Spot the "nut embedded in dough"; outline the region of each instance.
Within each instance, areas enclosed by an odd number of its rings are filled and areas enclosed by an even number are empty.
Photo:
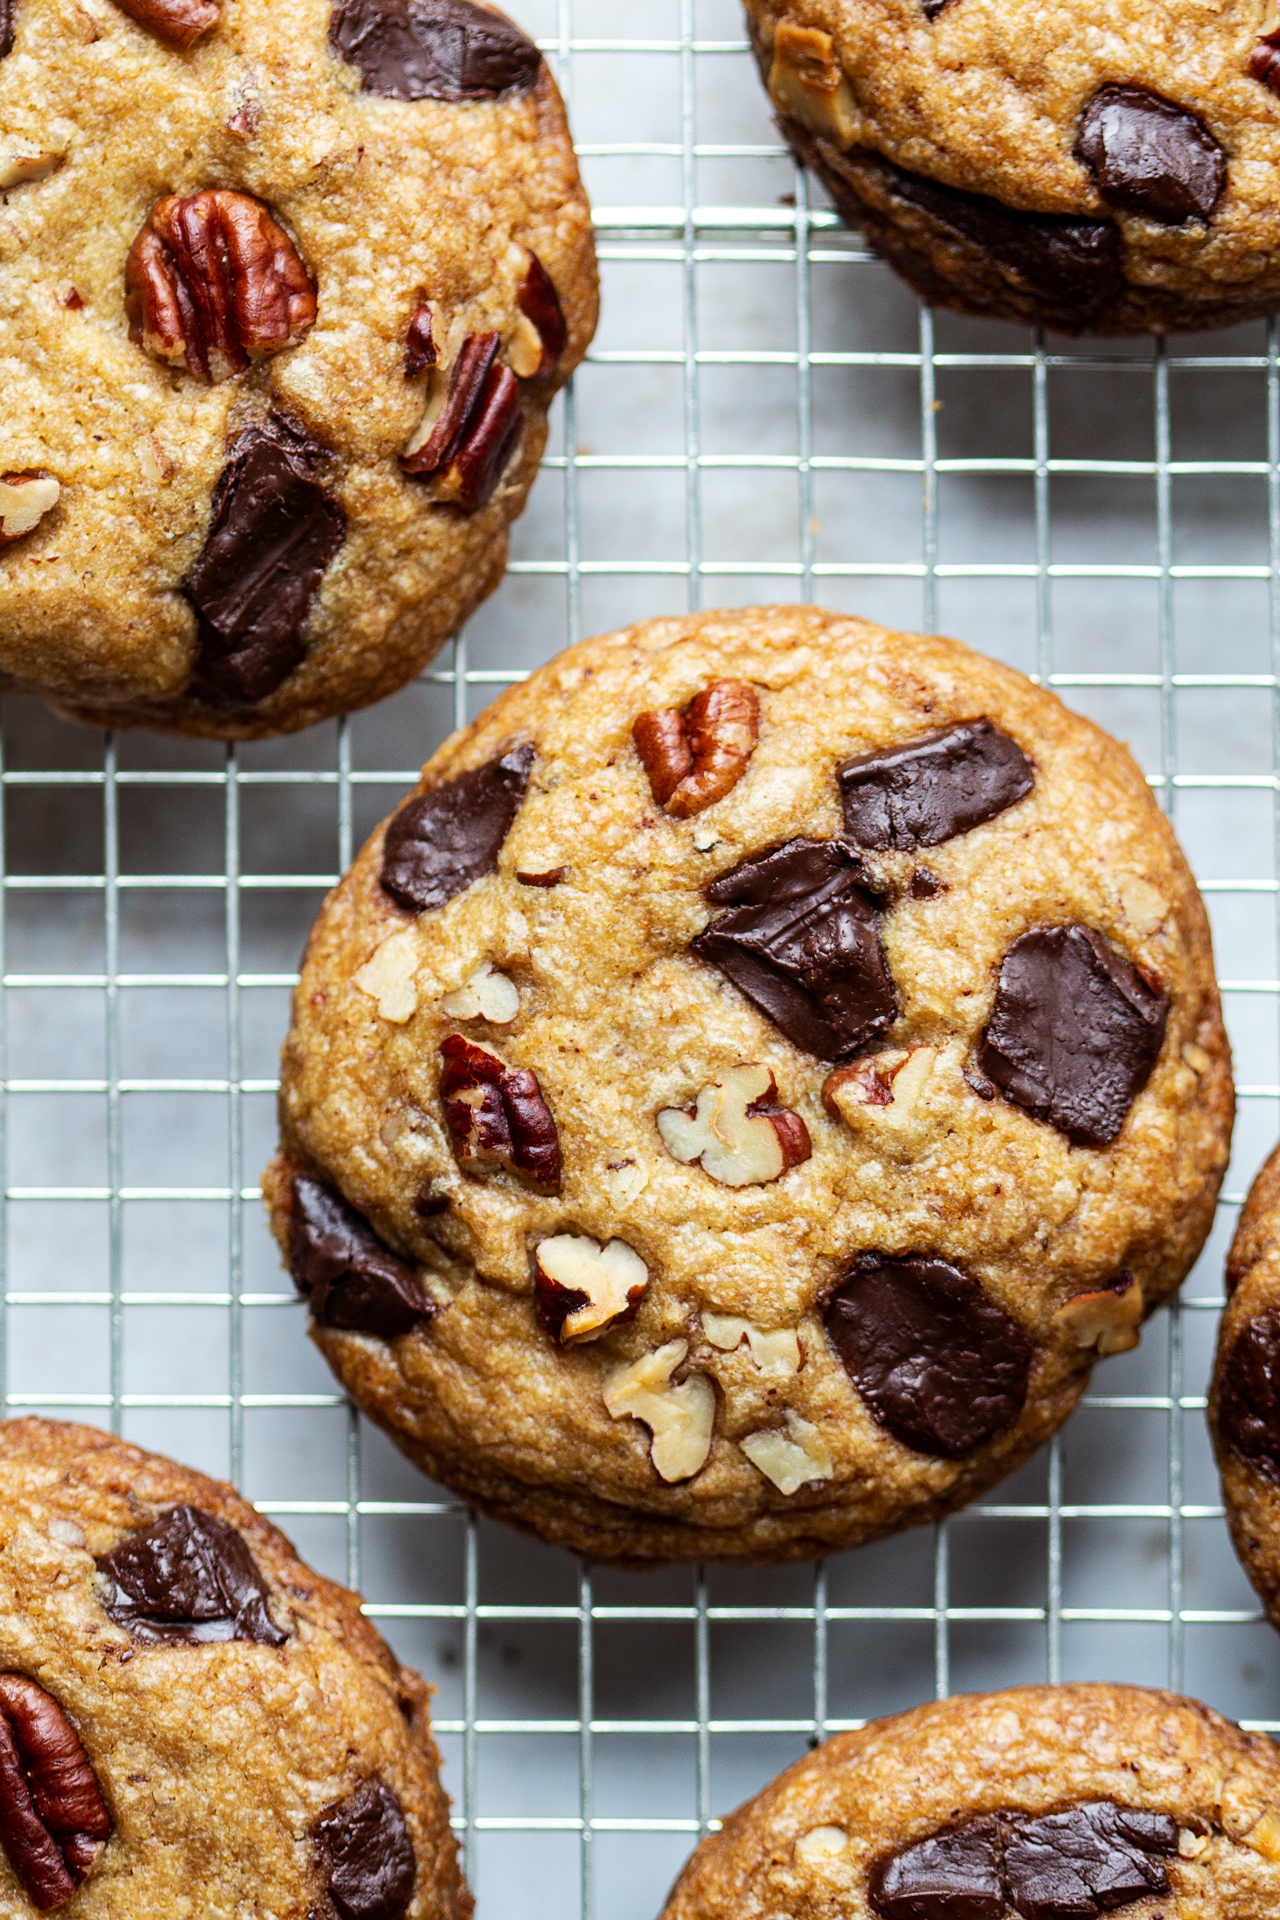
[[[767,1184],[779,1179],[784,1172],[810,1158],[811,1140],[802,1116],[774,1103],[777,1089],[772,1071],[752,1063],[729,1069],[715,1083],[700,1090],[694,1111],[668,1107],[658,1112],[656,1124],[663,1143],[674,1159],[687,1164],[698,1161],[708,1176],[729,1187]]]
[[[687,1341],[676,1340],[615,1370],[606,1380],[601,1393],[608,1413],[614,1420],[630,1416],[648,1425],[652,1435],[650,1457],[654,1468],[663,1480],[672,1483],[694,1477],[705,1463],[710,1449],[715,1410],[714,1390],[705,1375],[694,1373],[678,1385],[671,1384],[673,1374],[688,1354]]]
[[[50,475],[38,473],[17,473],[0,476],[0,548],[33,531],[43,517],[57,505],[61,495],[61,484]]]

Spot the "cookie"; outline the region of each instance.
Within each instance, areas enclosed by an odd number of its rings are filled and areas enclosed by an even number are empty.
[[[1226,8],[1208,16],[1191,0],[1111,7],[1099,0],[1043,7],[1026,0],[745,0],[755,52],[781,129],[799,157],[819,175],[845,217],[930,303],[1070,333],[1130,334],[1235,324],[1280,308],[1280,36],[1257,8]]]
[[[75,1903],[85,1920],[130,1920],[153,1915],[270,1913],[322,1920],[468,1920],[473,1905],[460,1877],[427,1711],[429,1689],[398,1661],[363,1617],[358,1597],[303,1566],[286,1538],[224,1484],[92,1429],[34,1418],[0,1422],[0,1905],[15,1917]]]
[[[661,1920],[819,1920],[835,1914],[890,1920],[1080,1920],[1117,1911],[1132,1920],[1249,1920],[1280,1904],[1280,1757],[1270,1739],[1242,1731],[1202,1704],[1169,1693],[1116,1684],[1024,1687],[939,1701],[835,1737],[788,1769],[702,1843],[675,1885]]]
[[[501,13],[461,0],[0,0],[0,362],[5,369],[0,445],[0,685],[41,696],[69,718],[230,739],[272,736],[364,705],[405,685],[496,585],[545,442],[547,408],[590,341],[598,306],[590,219],[560,98],[534,43]]]
[[[425,1470],[492,1512],[598,1559],[786,1559],[816,1555],[942,1515],[991,1486],[1057,1428],[1080,1395],[1095,1357],[1137,1344],[1139,1323],[1180,1284],[1206,1234],[1227,1151],[1233,1097],[1204,911],[1169,828],[1128,752],[1018,674],[945,640],[923,639],[810,608],[784,607],[656,620],[570,650],[510,691],[431,760],[416,793],[375,833],[321,912],[307,950],[282,1066],[282,1150],[265,1181],[275,1229],[323,1351],[352,1396]]]

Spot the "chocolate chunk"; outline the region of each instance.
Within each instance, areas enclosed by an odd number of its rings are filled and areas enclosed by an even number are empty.
[[[1229,1450],[1271,1482],[1280,1482],[1280,1314],[1268,1311],[1247,1323],[1235,1336],[1221,1366],[1216,1426],[1220,1437]]]
[[[222,706],[251,705],[276,689],[304,657],[303,628],[325,572],[345,537],[344,513],[315,476],[314,462],[321,449],[274,421],[238,435],[214,493],[212,520],[204,548],[183,588],[197,615],[199,648],[191,691],[197,698]]]
[[[268,1588],[241,1535],[223,1520],[190,1505],[178,1505],[163,1512],[151,1525],[129,1535],[96,1562],[109,1587],[101,1602],[108,1615],[144,1647],[177,1641],[202,1644],[239,1640],[279,1647],[289,1638],[274,1622],[268,1610]]]
[[[1103,87],[1089,102],[1074,149],[1076,157],[1092,169],[1100,196],[1111,206],[1167,224],[1179,224],[1193,218],[1208,221],[1226,185],[1227,161],[1221,146],[1196,115],[1142,86],[1111,84]]]
[[[528,745],[509,750],[506,754],[409,800],[391,819],[385,833],[380,885],[402,906],[414,912],[440,907],[497,867],[497,857],[524,798],[536,751]]]
[[[289,1228],[289,1262],[295,1284],[317,1324],[340,1330],[363,1332],[389,1340],[434,1317],[436,1307],[425,1294],[412,1267],[389,1249],[366,1220],[332,1188],[310,1177],[299,1175],[293,1181],[293,1206]]]
[[[1093,929],[1079,925],[1034,929],[1015,940],[1004,957],[990,1022],[979,1048],[979,1068],[1006,1096],[1057,1127],[1077,1145],[1106,1146],[1118,1136],[1134,1098],[1146,1083],[1163,1043],[1169,999]]]
[[[490,98],[511,90],[524,90],[534,85],[542,59],[536,46],[504,16],[464,0],[338,0],[330,24],[330,41],[340,58],[361,70],[366,90],[400,100],[433,99],[450,102]]]
[[[887,1920],[1003,1920],[1006,1909],[999,1869],[1000,1830],[997,1819],[988,1816],[923,1840],[873,1866],[867,1883],[871,1906]]]
[[[692,951],[716,966],[796,1045],[820,1058],[838,1060],[877,1045],[896,1015],[895,993],[880,939],[877,905],[858,854],[838,841],[820,842],[797,839],[745,861],[705,889],[708,900],[732,907],[691,942]]]
[[[921,10],[927,20],[931,22],[936,19],[950,2],[950,0],[922,0]]]
[[[844,1366],[877,1421],[905,1445],[925,1454],[959,1459],[981,1446],[1016,1422],[1025,1400],[1033,1349],[1014,1321],[989,1299],[972,1279],[945,1261],[928,1255],[892,1256],[869,1252],[858,1257],[827,1303],[826,1328]]]
[[[1170,1816],[1124,1809],[1105,1801],[1086,1804],[1039,1818],[1009,1816],[1004,1855],[1004,1877],[1009,1901],[1024,1920],[1086,1920],[1152,1894],[1166,1894],[1171,1890],[1167,1870],[1157,1855],[1177,1853],[1178,1825]]]
[[[0,0],[0,59],[4,58],[12,49],[14,33],[14,17],[16,10],[16,0]]]
[[[910,881],[909,892],[913,899],[926,900],[938,897],[949,890],[948,883],[935,874],[930,869],[921,867],[915,870]]]
[[[413,1846],[398,1797],[382,1783],[365,1784],[351,1796],[327,1809],[317,1822],[314,1831],[327,1868],[329,1894],[342,1920],[402,1920],[412,1899],[416,1880],[416,1864]]]
[[[896,747],[855,756],[837,768],[847,834],[857,845],[878,850],[907,850],[936,845],[996,817],[1028,794],[1034,783],[1034,765],[1014,741],[988,720],[982,719],[930,734]]]

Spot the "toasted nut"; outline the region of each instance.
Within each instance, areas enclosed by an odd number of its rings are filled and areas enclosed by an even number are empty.
[[[842,1858],[848,1851],[851,1843],[849,1834],[843,1828],[833,1825],[825,1825],[812,1829],[795,1841],[794,1852],[797,1861],[804,1865],[819,1868]]]
[[[1210,1843],[1208,1834],[1199,1834],[1188,1828],[1182,1826],[1179,1830],[1178,1841],[1178,1852],[1181,1857],[1191,1859],[1199,1858],[1207,1849]]]
[[[390,1023],[403,1024],[411,1018],[417,1007],[416,975],[419,959],[415,927],[406,927],[394,932],[381,942],[370,959],[354,974],[354,984],[363,992],[377,1000],[379,1016]]]
[[[1170,910],[1169,903],[1154,886],[1140,877],[1132,876],[1124,880],[1119,889],[1121,902],[1126,917],[1140,934],[1147,935],[1153,932],[1167,917]]]
[[[57,505],[61,492],[60,483],[51,476],[41,473],[28,472],[0,475],[0,548],[31,532],[43,517]]]
[[[45,178],[55,171],[65,156],[60,151],[44,151],[0,143],[0,191]]]
[[[804,1120],[791,1110],[772,1103],[777,1090],[773,1074],[763,1066],[746,1064],[727,1071],[718,1081],[700,1091],[694,1111],[671,1108],[658,1112],[657,1127],[665,1147],[674,1158],[686,1164],[699,1160],[705,1172],[720,1183],[734,1187],[771,1182],[810,1156],[811,1142]]]
[[[610,1165],[606,1171],[605,1180],[614,1208],[623,1209],[631,1204],[648,1183],[648,1171],[629,1159],[622,1162]]]
[[[433,318],[431,308],[425,304],[417,307],[411,317],[406,334],[405,361],[405,375],[407,379],[412,378],[436,364],[438,355],[433,336]]]
[[[67,1903],[85,1879],[112,1830],[112,1823],[91,1765],[75,1729],[57,1702],[29,1677],[13,1672],[0,1673],[0,1839],[11,1865],[33,1904],[44,1912]]]
[[[1280,1861],[1280,1819],[1275,1810],[1267,1810],[1243,1837],[1243,1843],[1270,1862]]]
[[[1144,1304],[1141,1286],[1131,1273],[1125,1272],[1112,1287],[1075,1296],[1057,1310],[1053,1319],[1081,1349],[1095,1348],[1101,1357],[1136,1349],[1139,1343]]]
[[[115,0],[122,10],[166,45],[185,51],[212,28],[219,18],[219,6],[212,0]]]
[[[72,1519],[60,1516],[54,1516],[49,1519],[47,1530],[49,1537],[56,1540],[61,1544],[78,1549],[84,1549],[87,1544],[86,1537],[80,1525]]]
[[[447,388],[430,401],[419,427],[408,443],[400,461],[404,472],[416,477],[438,476],[438,499],[471,512],[484,505],[495,489],[520,437],[523,421],[516,380],[510,369],[496,362],[499,334],[490,331],[471,334],[466,338],[450,372]]]
[[[1185,1063],[1198,1077],[1202,1077],[1212,1069],[1213,1061],[1208,1052],[1195,1043],[1189,1042],[1182,1046],[1182,1056]]]
[[[790,1409],[786,1410],[786,1432],[774,1429],[749,1434],[739,1442],[742,1451],[755,1467],[785,1495],[795,1493],[802,1484],[829,1479],[834,1471],[834,1461],[819,1429]]]
[[[823,30],[782,23],[777,29],[767,88],[774,105],[785,115],[790,115],[814,132],[831,137],[843,145],[855,145],[861,123],[852,91],[839,65],[832,36]]]
[[[546,889],[560,884],[568,868],[562,864],[541,871],[527,870],[517,870],[515,877],[520,884],[525,886]]]
[[[445,995],[440,1003],[443,1011],[453,1018],[463,1020],[484,1019],[496,1025],[508,1024],[516,1018],[520,1009],[519,993],[513,982],[504,974],[495,970],[491,962],[483,961],[472,970],[460,988]]]
[[[745,1339],[756,1368],[767,1377],[782,1378],[793,1376],[800,1368],[801,1358],[798,1336],[794,1329],[763,1330],[744,1317],[703,1309],[701,1323],[708,1342],[719,1350],[733,1352]]]
[[[678,1385],[671,1385],[671,1376],[687,1355],[687,1341],[676,1339],[609,1374],[602,1391],[605,1407],[613,1419],[631,1416],[644,1422],[652,1431],[650,1458],[661,1479],[671,1483],[689,1478],[702,1468],[710,1449],[715,1409],[714,1391],[707,1377],[696,1373]]]
[[[559,1188],[561,1164],[557,1128],[532,1069],[510,1069],[500,1057],[458,1035],[449,1035],[440,1046],[443,1063],[440,1086],[446,1123],[451,1131],[459,1164],[466,1170],[500,1167],[549,1192]]]
[[[633,725],[633,738],[648,777],[655,802],[675,818],[690,818],[724,797],[741,779],[759,736],[759,702],[754,686],[739,680],[715,680],[684,708],[641,712]]]
[[[946,1076],[937,1072],[940,1050],[923,1045],[917,1048],[889,1050],[835,1070],[823,1085],[823,1099],[829,1111],[859,1133],[872,1136],[877,1148],[900,1160],[910,1156],[924,1146],[941,1121],[956,1091]]]
[[[632,1317],[648,1284],[648,1269],[628,1243],[614,1238],[603,1247],[587,1236],[560,1234],[541,1241],[535,1253],[535,1286],[538,1315],[545,1329],[562,1344],[569,1345],[597,1338],[608,1329]]]
[[[568,334],[561,304],[553,281],[536,254],[530,249],[519,247],[515,251],[523,257],[523,274],[517,295],[521,318],[508,349],[508,355],[512,369],[521,378],[534,378],[551,371],[567,346]]]
[[[125,270],[126,304],[133,340],[165,363],[186,369],[205,382],[215,382],[247,369],[251,360],[298,343],[316,319],[316,289],[295,247],[260,200],[230,189],[209,189],[189,197],[167,196],[156,202],[130,250]]]

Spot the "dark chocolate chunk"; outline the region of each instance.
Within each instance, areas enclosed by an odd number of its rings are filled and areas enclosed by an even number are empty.
[[[1093,97],[1084,115],[1074,150],[1076,157],[1092,169],[1100,196],[1111,206],[1167,224],[1179,224],[1195,217],[1207,222],[1223,192],[1227,176],[1227,159],[1220,145],[1196,115],[1142,86],[1109,84]]]
[[[978,1063],[983,1073],[1009,1098],[1060,1129],[1077,1145],[1106,1146],[1118,1136],[1134,1098],[1146,1083],[1163,1043],[1169,1000],[1095,930],[1079,925],[1034,929],[1015,940],[1004,957],[990,1022],[980,1045]]]
[[[928,1838],[875,1865],[869,1874],[868,1889],[871,1906],[887,1920],[1004,1920],[1006,1908],[999,1868],[1001,1835],[997,1818],[985,1817]]]
[[[16,9],[16,0],[0,0],[0,59],[4,58],[12,49],[14,33],[14,17]]]
[[[879,934],[877,903],[867,885],[867,874],[856,852],[840,842],[796,839],[745,861],[706,888],[707,899],[732,908],[692,941],[692,950],[724,973],[796,1045],[822,1059],[839,1060],[877,1045],[896,1014],[895,994]]]
[[[440,907],[497,867],[497,857],[524,798],[536,751],[529,745],[510,749],[506,754],[409,800],[391,819],[385,833],[380,882],[384,890],[403,907],[416,912]]]
[[[950,0],[922,0],[921,9],[926,19],[932,22],[938,17],[950,2]]]
[[[412,1899],[416,1881],[416,1864],[413,1846],[398,1797],[382,1783],[362,1785],[353,1795],[327,1809],[317,1822],[314,1830],[327,1869],[329,1894],[342,1920],[402,1920]]]
[[[1177,1853],[1178,1827],[1170,1816],[1120,1808],[1109,1801],[1089,1803],[1039,1818],[1009,1816],[1004,1855],[1004,1877],[1009,1901],[1024,1920],[1086,1920],[1152,1894],[1166,1894],[1171,1890],[1167,1870],[1158,1855]]]
[[[989,821],[1025,797],[1034,784],[1034,765],[1014,741],[988,720],[983,719],[926,735],[897,747],[854,756],[837,769],[847,834],[857,845],[878,850],[910,850],[939,843]]]
[[[212,520],[205,546],[183,588],[197,615],[199,650],[190,692],[209,703],[227,706],[251,704],[275,690],[304,657],[303,629],[323,576],[346,533],[343,511],[317,479],[313,466],[320,449],[276,422],[250,428],[236,438],[214,494]]]
[[[1280,1314],[1267,1312],[1248,1322],[1238,1331],[1222,1362],[1217,1413],[1218,1434],[1227,1448],[1268,1480],[1280,1483]]]
[[[948,883],[927,868],[922,867],[915,870],[910,881],[909,892],[913,899],[926,900],[938,897],[949,890]]]
[[[959,1459],[983,1445],[1017,1421],[1025,1400],[1033,1348],[1014,1321],[969,1277],[945,1261],[925,1254],[896,1257],[868,1252],[857,1257],[827,1303],[825,1325],[842,1362],[876,1420],[905,1445],[930,1455]]]
[[[506,16],[463,0],[338,0],[331,17],[330,41],[340,58],[361,70],[366,90],[400,100],[433,99],[452,102],[488,98],[534,85],[542,59],[537,48]]]
[[[103,1609],[139,1643],[149,1646],[171,1642],[210,1643],[238,1640],[279,1647],[289,1638],[275,1623],[268,1610],[269,1590],[241,1535],[222,1519],[187,1504],[165,1510],[153,1524],[128,1535],[96,1564],[109,1587],[102,1599]]]
[[[289,1262],[294,1282],[317,1324],[336,1329],[368,1333],[389,1340],[432,1318],[437,1309],[423,1290],[412,1267],[389,1249],[366,1220],[333,1188],[301,1174],[293,1180],[293,1206],[289,1226]]]

